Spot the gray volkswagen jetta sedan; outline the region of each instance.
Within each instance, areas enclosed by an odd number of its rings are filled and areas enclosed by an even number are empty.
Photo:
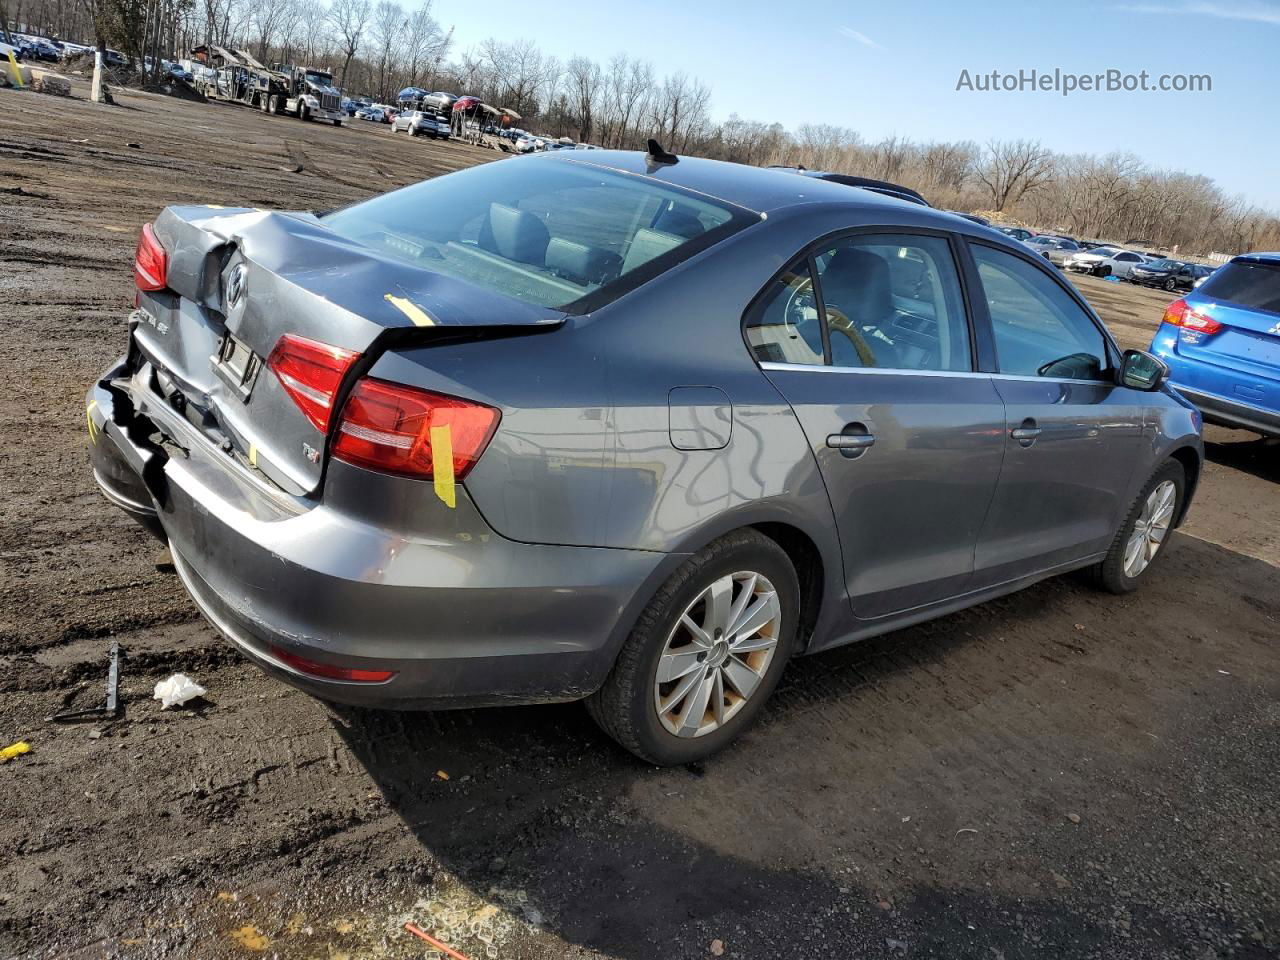
[[[656,764],[687,763],[726,746],[754,720],[790,659],[948,613],[1074,569],[1090,567],[1099,585],[1118,594],[1136,588],[1187,510],[1203,459],[1198,412],[1165,385],[1161,361],[1138,351],[1121,352],[1086,302],[1040,258],[994,231],[923,206],[791,173],[661,154],[601,152],[499,160],[323,214],[184,206],[167,208],[139,239],[127,353],[88,390],[92,470],[106,497],[170,545],[176,570],[197,606],[221,633],[270,673],[326,700],[386,708],[434,708],[585,699],[595,720],[627,749]]]

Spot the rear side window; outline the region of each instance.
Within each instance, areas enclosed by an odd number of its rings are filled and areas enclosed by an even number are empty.
[[[424,182],[329,214],[322,221],[336,233],[416,266],[471,282],[530,304],[579,312],[596,308],[759,219],[749,211],[648,180],[570,161],[509,158]]]
[[[1248,308],[1274,313],[1280,313],[1280,265],[1232,261],[1218,268],[1199,288],[1199,294]]]
[[[854,235],[824,244],[777,279],[756,302],[747,316],[746,339],[758,361],[906,370],[966,371],[971,369],[969,332],[955,263],[947,240],[927,235]]]
[[[1089,316],[1044,270],[1011,254],[978,244],[971,244],[992,324],[1000,372],[1015,375],[1094,380],[1106,379],[1108,364],[1105,338]]]

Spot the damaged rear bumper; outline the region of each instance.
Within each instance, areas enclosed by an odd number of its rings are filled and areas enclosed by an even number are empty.
[[[254,476],[173,414],[139,396],[123,361],[91,388],[87,399],[93,473],[106,498],[169,544],[180,578],[201,612],[227,638],[271,674],[324,699],[366,706],[416,709],[577,699],[601,685],[639,608],[681,558],[644,551],[528,544],[507,540],[492,531],[461,486],[453,509],[433,496],[430,484],[376,474],[335,461],[329,465],[322,500],[289,497]],[[288,655],[331,667],[392,672],[384,682],[356,682],[316,677],[287,663]]]

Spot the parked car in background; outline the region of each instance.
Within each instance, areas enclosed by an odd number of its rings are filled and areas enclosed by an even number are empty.
[[[1065,269],[1100,277],[1115,276],[1123,278],[1127,277],[1134,266],[1145,263],[1146,259],[1142,254],[1113,246],[1101,246],[1085,251],[1078,252],[1066,258],[1063,265]]]
[[[1193,283],[1193,290],[1202,286],[1219,268],[1212,268],[1209,273],[1196,279]]]
[[[1022,242],[1030,249],[1048,260],[1056,266],[1062,267],[1067,258],[1081,252],[1081,248],[1075,241],[1061,237],[1045,235],[1039,235]]]
[[[587,698],[591,715],[623,746],[654,764],[688,764],[728,745],[754,721],[790,660],[1005,595],[1044,578],[1080,568],[1115,594],[1138,589],[1164,555],[1195,487],[1203,459],[1198,413],[1163,383],[1164,365],[1143,351],[1122,351],[1078,291],[1019,244],[960,218],[845,186],[742,165],[653,153],[564,151],[519,162],[485,163],[318,216],[176,205],[145,226],[135,254],[136,301],[125,354],[88,386],[91,473],[111,502],[167,541],[178,577],[212,624],[268,673],[323,698],[374,707],[422,708]]]
[[[392,132],[406,131],[412,136],[427,136],[434,140],[440,135],[442,123],[434,116],[421,111],[405,111],[396,115],[391,123]]]
[[[953,210],[948,212],[977,224],[984,226],[990,226],[990,221],[978,215]]]
[[[1131,270],[1128,277],[1130,281],[1144,286],[1160,288],[1171,292],[1179,290],[1186,291],[1192,290],[1196,280],[1204,278],[1213,272],[1213,268],[1168,258],[1149,261],[1135,266]]]
[[[528,135],[521,135],[515,142],[514,147],[517,153],[525,154],[534,152],[537,148],[537,139]]]
[[[1023,227],[1005,226],[998,226],[994,228],[1015,240],[1022,241],[1027,240],[1037,235],[1035,232]]]
[[[1280,437],[1280,253],[1259,253],[1236,257],[1212,272],[1197,289],[1169,305],[1151,344],[1151,351],[1168,364],[1171,384],[1202,411],[1206,421],[1252,430],[1270,437]]]
[[[366,107],[357,111],[355,115],[357,119],[380,123],[384,122],[384,113],[381,109],[374,107]]]

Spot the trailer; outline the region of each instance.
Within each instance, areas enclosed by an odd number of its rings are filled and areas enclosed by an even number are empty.
[[[400,112],[420,112],[434,123],[435,131],[434,136],[443,139],[449,139],[452,133],[451,120],[452,107],[457,98],[452,94],[441,92],[430,92],[420,88],[409,87],[400,91],[397,97],[397,107]]]

